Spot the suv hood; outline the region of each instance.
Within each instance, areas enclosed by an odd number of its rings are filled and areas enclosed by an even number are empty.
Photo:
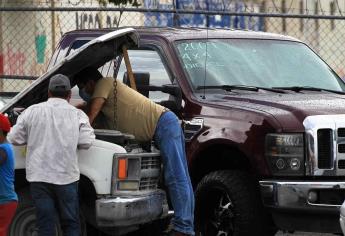
[[[303,127],[302,123],[307,116],[318,115],[345,114],[345,95],[341,95],[328,92],[323,92],[304,91],[300,92],[287,92],[286,94],[264,93],[259,94],[248,93],[232,95],[219,95],[221,94],[207,95],[206,102],[213,105],[230,107],[235,108],[253,110],[273,116],[280,124],[283,130],[298,130]]]
[[[92,40],[81,47],[68,56],[37,79],[29,86],[22,91],[1,109],[0,112],[4,113],[15,107],[21,107],[25,108],[31,105],[47,100],[47,95],[49,80],[54,74],[65,74],[71,79],[76,73],[89,66],[97,67],[97,68],[118,55],[123,51],[121,49],[124,44],[129,48],[138,47],[139,41],[139,35],[134,28],[125,28],[108,33]],[[72,88],[74,85],[73,78],[71,82]]]

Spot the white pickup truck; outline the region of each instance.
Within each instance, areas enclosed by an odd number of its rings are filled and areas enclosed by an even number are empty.
[[[96,140],[90,149],[78,151],[80,172],[81,176],[79,181],[82,234],[87,235],[86,222],[99,230],[112,235],[120,235],[137,230],[141,226],[169,216],[168,206],[165,191],[158,187],[162,169],[159,152],[149,145],[145,150],[137,143],[132,135],[124,134],[114,130],[96,130]],[[92,40],[70,53],[65,57],[53,62],[47,72],[7,103],[0,111],[8,115],[13,126],[20,111],[31,105],[47,100],[47,88],[50,77],[60,72],[70,77],[74,86],[73,75],[88,66],[102,66],[122,54],[121,48],[124,44],[130,47],[136,47],[138,43],[138,35],[134,29],[128,28],[108,33]],[[32,204],[28,186],[25,176],[25,146],[15,148],[16,165],[15,176],[15,185],[19,198],[19,206],[9,231],[9,236],[36,235],[35,209]],[[56,230],[56,235],[63,235],[58,224]],[[74,43],[66,40],[58,45]],[[120,168],[125,175],[119,175]],[[59,46],[56,50],[63,50]]]

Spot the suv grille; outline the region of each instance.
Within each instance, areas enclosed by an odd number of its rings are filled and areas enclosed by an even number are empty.
[[[314,176],[345,176],[345,114],[337,114],[335,115],[321,115],[309,116],[304,119],[303,124],[305,128],[306,152],[306,174]]]
[[[341,169],[345,169],[345,160],[339,160],[338,163],[338,168]]]
[[[341,153],[345,153],[345,144],[339,144],[338,147],[338,152]]]
[[[140,180],[139,190],[153,190],[157,189],[160,175],[161,164],[160,157],[158,156],[151,156],[149,157],[142,157],[141,160],[141,176],[142,176]]]
[[[331,167],[333,158],[332,157],[332,148],[331,150],[332,144],[332,130],[330,129],[320,129],[317,131],[318,145],[318,167],[321,169],[330,169]]]
[[[338,137],[345,137],[345,128],[339,128],[338,131]]]

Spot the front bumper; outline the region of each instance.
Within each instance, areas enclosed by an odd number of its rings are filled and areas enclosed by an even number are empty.
[[[135,196],[127,197],[122,196],[106,199],[100,199],[96,200],[96,215],[97,225],[100,227],[121,227],[137,225],[147,223],[168,216],[168,206],[165,192],[161,190],[156,190],[155,192],[148,194],[144,196]]]
[[[320,181],[276,181],[260,181],[261,193],[264,205],[269,208],[276,224],[279,228],[287,230],[296,230],[320,232],[326,232],[337,233],[341,232],[339,221],[340,208],[345,198],[345,182],[334,181],[330,182]]]

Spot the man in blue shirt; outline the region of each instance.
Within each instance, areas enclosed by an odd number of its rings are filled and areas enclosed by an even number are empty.
[[[6,138],[7,134],[10,130],[11,126],[9,121],[7,117],[0,113],[0,236],[6,236],[8,227],[11,223],[13,217],[15,213],[17,206],[17,202],[18,198],[14,190],[14,155],[13,150],[11,144],[7,142]]]

